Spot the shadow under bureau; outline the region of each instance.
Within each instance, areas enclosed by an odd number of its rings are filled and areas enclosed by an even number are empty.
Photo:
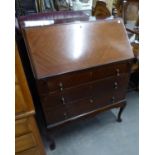
[[[100,112],[114,108],[120,108],[117,121],[121,121],[121,114],[126,104],[126,99],[125,99],[132,61],[134,57],[122,20],[118,18],[119,19],[113,19],[82,22],[75,23],[75,22],[63,24],[58,24],[42,26],[22,26],[22,31],[34,76],[38,93],[38,96],[40,100],[46,127],[51,128],[65,123],[94,113]],[[24,25],[24,21],[22,21],[22,25]]]

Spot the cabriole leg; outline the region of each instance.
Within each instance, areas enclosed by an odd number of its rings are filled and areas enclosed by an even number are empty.
[[[119,113],[118,111],[117,122],[122,122],[121,116],[124,109],[125,109],[126,105],[126,103],[124,103],[120,108]]]

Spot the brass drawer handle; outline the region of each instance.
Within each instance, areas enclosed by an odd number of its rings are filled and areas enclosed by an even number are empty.
[[[115,101],[115,97],[113,95],[112,99],[112,103],[116,102]]]
[[[65,120],[67,117],[67,113],[65,111],[64,114]]]
[[[89,103],[93,103],[94,102],[93,99],[88,100],[91,102]]]
[[[119,76],[120,76],[120,70],[118,69],[116,69],[116,75]]]
[[[61,91],[63,91],[63,85],[61,81],[59,84],[59,86]]]
[[[114,82],[114,89],[118,89],[118,83],[116,82]]]
[[[65,104],[65,100],[63,96],[61,99],[63,104]]]

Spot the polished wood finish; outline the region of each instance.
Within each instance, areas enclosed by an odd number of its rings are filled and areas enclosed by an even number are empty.
[[[15,84],[15,100],[16,98],[15,103],[15,105],[16,109],[15,107],[16,116],[18,116],[20,114],[25,112],[25,113],[29,111],[34,111],[34,107],[32,103],[32,100],[28,87],[25,76],[24,77],[24,72],[22,67],[21,62],[19,55],[19,53],[17,52],[15,54],[16,59],[15,64],[16,62],[15,67],[16,67],[15,71],[16,71],[15,81],[16,79]],[[16,47],[16,52],[17,50],[18,52],[17,46]]]
[[[15,132],[15,136],[20,136],[27,133],[31,131],[28,125],[28,118],[24,118],[26,119],[20,119],[15,122],[16,124]]]
[[[39,150],[39,149],[35,147],[36,148],[34,148],[24,151],[17,153],[15,154],[18,155],[42,155]]]
[[[37,79],[43,78],[60,74],[84,69],[91,67],[98,66],[124,60],[133,58],[133,54],[131,51],[131,47],[128,42],[128,38],[126,32],[125,34],[125,29],[121,19],[116,19],[112,20],[104,20],[93,22],[86,22],[67,24],[56,24],[51,26],[35,27],[28,27],[24,30],[25,32],[26,43],[29,50],[30,57],[34,74]],[[43,40],[46,38],[46,41]]]
[[[46,123],[49,125],[53,123],[55,123],[61,120],[62,121],[70,118],[76,116],[76,114],[80,115],[84,113],[92,110],[93,111],[106,105],[111,105],[116,102],[118,102],[125,99],[126,90],[128,85],[128,79],[129,75],[126,71],[126,73],[121,73],[120,76],[106,78],[89,82],[89,83],[69,88],[67,88],[62,91],[51,92],[42,95],[40,94],[44,112],[45,113],[45,117],[47,121]],[[76,109],[77,113],[75,111]]]
[[[27,83],[22,65],[18,51],[17,46],[16,47],[16,58],[16,73],[15,86],[16,90],[15,95],[16,98],[15,103],[15,113],[16,117],[15,124],[15,151],[17,155],[32,155],[30,154],[37,155],[43,155],[45,154],[43,146],[41,139],[34,116],[35,112],[32,99]]]
[[[16,148],[15,146],[16,152],[20,152],[28,149],[36,146],[36,143],[32,133],[31,133],[18,137],[16,137],[16,142],[15,140]]]
[[[117,119],[120,123],[122,112],[126,104],[126,99],[125,99],[131,67],[131,63],[134,57],[131,47],[129,43],[125,29],[121,19],[114,19],[112,20],[102,20],[91,22],[72,23],[64,24],[57,24],[50,26],[34,27],[23,27],[23,34],[35,80],[37,89],[38,97],[40,100],[44,120],[47,130],[61,125],[66,124],[74,120],[81,118],[85,118],[91,115],[114,108],[120,108]]]

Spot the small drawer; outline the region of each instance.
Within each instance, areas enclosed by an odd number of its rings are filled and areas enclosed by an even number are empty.
[[[68,117],[67,110],[66,112],[66,107],[62,106],[58,106],[60,107],[49,108],[47,109],[43,109],[44,111],[44,113],[46,121],[47,126],[51,124],[59,122],[67,119]]]
[[[80,84],[86,83],[90,81],[91,81],[91,73],[88,71],[77,71],[79,72],[74,72],[70,73],[57,76],[41,80],[37,81],[38,89],[38,91],[42,94],[51,92],[60,90],[61,91],[66,88],[68,88],[76,86]]]
[[[15,136],[17,137],[27,133],[31,131],[28,125],[28,119],[24,118],[26,119],[22,119],[16,120],[15,125],[16,123],[15,132]]]
[[[37,144],[34,137],[32,133],[31,133],[24,135],[16,138],[15,143],[15,152],[19,152],[24,151],[31,148],[35,147]]]
[[[36,147],[37,148],[33,148],[22,152],[16,153],[16,155],[41,155],[39,149]]]
[[[128,73],[130,68],[128,63],[124,62],[120,63],[118,63],[102,66],[95,69],[93,69],[92,74],[92,80],[96,80],[103,79],[109,77],[116,76],[120,77],[119,76],[124,73]]]

